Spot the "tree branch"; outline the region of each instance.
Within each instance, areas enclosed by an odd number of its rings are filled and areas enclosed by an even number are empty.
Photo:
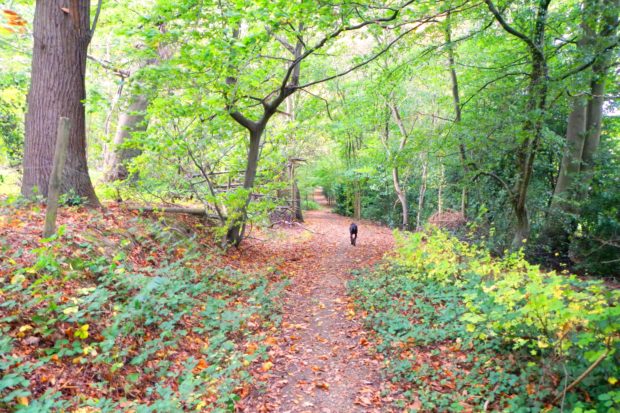
[[[491,12],[500,25],[509,33],[525,42],[529,48],[536,52],[541,53],[541,52],[537,46],[529,37],[522,33],[518,31],[508,24],[499,11],[495,6],[491,0],[484,0],[488,7]]]
[[[308,94],[314,97],[324,101],[329,119],[332,120],[333,120],[331,114],[329,106],[329,101],[326,99],[318,95],[304,89],[299,89],[299,90]]]
[[[491,172],[483,171],[479,171],[472,179],[472,181],[474,181],[479,177],[482,175],[485,175],[495,179],[498,182],[505,188],[511,197],[514,197],[514,194],[512,190],[506,182],[502,178],[495,174]]]
[[[246,117],[239,112],[237,111],[233,111],[235,112],[229,112],[231,117],[237,122],[244,127],[250,131],[252,131],[256,130],[257,126],[257,122],[253,121],[250,119]]]
[[[283,79],[280,89],[284,91],[286,88],[293,71],[302,61],[315,52],[320,49],[330,40],[334,39],[344,32],[357,30],[369,25],[383,23],[391,21],[397,18],[401,10],[413,3],[416,0],[408,0],[391,14],[390,16],[365,21],[354,25],[344,26],[327,35],[320,40],[312,47],[295,59],[295,60],[289,67]],[[309,86],[308,84],[303,87]]]
[[[98,2],[96,12],[93,21],[92,25],[89,31],[89,44],[91,39],[92,40],[97,25],[101,10],[102,4],[102,0],[98,0]]]

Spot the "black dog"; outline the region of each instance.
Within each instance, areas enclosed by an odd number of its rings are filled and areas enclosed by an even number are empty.
[[[358,232],[358,228],[356,224],[355,223],[351,223],[349,230],[350,233],[351,245],[355,246]]]

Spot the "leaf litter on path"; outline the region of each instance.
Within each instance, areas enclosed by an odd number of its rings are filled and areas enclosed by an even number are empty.
[[[311,230],[300,236],[303,229],[292,227],[280,231],[291,231],[289,242],[269,243],[269,253],[282,258],[277,268],[290,278],[290,284],[284,295],[281,328],[276,334],[281,350],[273,353],[271,376],[237,405],[240,410],[246,412],[266,412],[297,413],[310,412],[333,413],[358,412],[386,412],[392,409],[388,398],[381,398],[382,392],[389,394],[391,389],[381,376],[382,361],[380,356],[375,354],[346,291],[346,284],[353,270],[376,264],[393,246],[393,237],[390,229],[366,221],[358,222],[360,230],[357,246],[351,246],[348,231],[351,219],[323,210],[306,212],[304,227]],[[248,246],[253,250],[264,245]]]

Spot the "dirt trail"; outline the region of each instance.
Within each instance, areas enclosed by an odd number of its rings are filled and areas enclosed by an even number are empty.
[[[346,282],[349,278],[351,270],[374,264],[393,246],[393,238],[390,230],[365,221],[358,222],[359,230],[357,246],[350,246],[348,230],[351,220],[329,212],[322,197],[314,195],[325,206],[320,210],[306,213],[304,227],[313,232],[311,238],[288,248],[295,248],[297,253],[291,256],[290,251],[280,251],[283,258],[296,261],[291,274],[291,284],[285,295],[282,327],[277,338],[279,351],[274,356],[274,365],[268,376],[265,393],[251,396],[242,410],[248,412],[311,412],[330,413],[387,411],[387,407],[382,405],[380,394],[382,383],[380,372],[380,361],[368,351],[368,343],[363,328],[352,310],[346,295]]]

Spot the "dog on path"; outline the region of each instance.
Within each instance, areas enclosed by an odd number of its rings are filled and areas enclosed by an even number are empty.
[[[358,227],[355,223],[351,223],[349,230],[350,234],[351,245],[355,246],[358,232]]]

